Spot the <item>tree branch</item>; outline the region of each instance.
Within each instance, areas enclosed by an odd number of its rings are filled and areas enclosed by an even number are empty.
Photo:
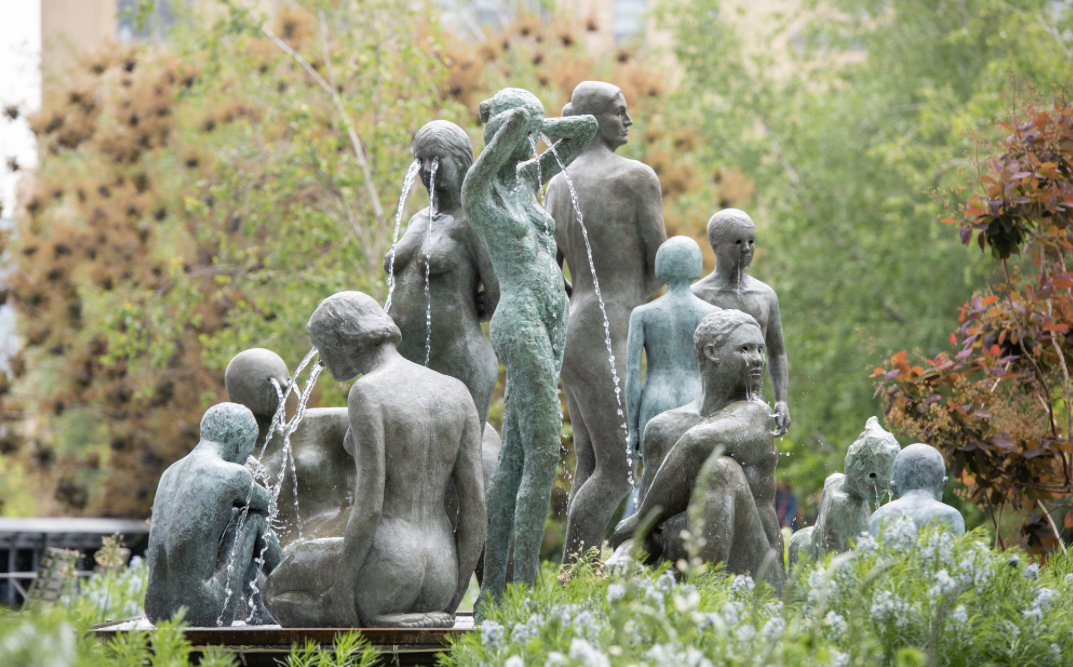
[[[384,211],[377,192],[370,163],[367,159],[359,137],[345,109],[343,102],[336,89],[323,78],[301,54],[296,51],[270,29],[265,22],[260,27],[261,32],[277,45],[282,50],[298,63],[321,88],[331,96],[334,105],[347,131],[356,158],[364,173],[366,185],[375,216],[378,222],[384,222]]]

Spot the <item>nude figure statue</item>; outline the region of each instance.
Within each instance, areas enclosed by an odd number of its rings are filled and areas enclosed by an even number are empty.
[[[426,315],[431,321],[429,368],[462,381],[472,394],[483,430],[498,374],[498,362],[491,344],[482,331],[480,321],[490,319],[499,299],[499,288],[485,244],[468,222],[461,198],[462,183],[473,162],[472,144],[464,130],[450,121],[436,120],[425,125],[415,135],[413,143],[414,157],[421,162],[420,177],[427,190],[430,186],[434,161],[438,165],[432,197],[436,217],[431,222],[431,247],[429,243],[430,208],[426,207],[412,217],[404,235],[394,250],[395,293],[389,313],[403,334],[398,350],[408,360],[424,365],[426,353]],[[426,256],[428,260],[431,313],[425,291]],[[385,272],[390,267],[390,251],[384,261]]]
[[[753,257],[755,248],[755,225],[747,214],[737,209],[724,209],[713,215],[708,222],[707,231],[709,241],[717,256],[717,265],[712,273],[692,285],[691,289],[695,295],[714,305],[729,309],[738,309],[753,316],[760,324],[768,350],[769,368],[775,400],[776,427],[775,437],[781,436],[789,429],[791,421],[788,404],[789,371],[777,296],[773,289],[745,272]]]
[[[229,363],[225,371],[225,384],[229,400],[247,406],[257,419],[259,434],[255,452],[270,482],[280,486],[276,502],[277,511],[273,528],[285,552],[297,539],[342,536],[355,496],[355,473],[353,459],[343,444],[348,426],[347,408],[307,408],[304,416],[290,440],[294,461],[294,471],[283,457],[283,435],[279,430],[269,435],[268,428],[280,402],[272,380],[284,391],[291,382],[286,364],[275,352],[260,347],[239,352]],[[297,477],[298,503],[294,499],[295,484],[292,475]],[[285,467],[283,479],[279,482],[279,472]]]
[[[627,345],[626,401],[630,432],[630,445],[636,455],[643,455],[644,466],[639,495],[644,495],[665,454],[654,439],[652,451],[641,451],[641,438],[648,423],[655,416],[694,401],[701,393],[701,377],[693,347],[693,337],[697,327],[704,317],[721,309],[698,298],[689,289],[690,283],[702,275],[703,268],[701,251],[696,242],[686,236],[677,236],[669,239],[660,246],[656,256],[656,276],[667,283],[667,294],[634,309],[631,315]],[[642,351],[647,356],[647,363],[643,386],[641,382]]]
[[[266,583],[265,602],[284,627],[452,627],[454,613],[464,594],[483,544],[486,521],[482,477],[481,436],[478,416],[469,392],[461,382],[404,359],[395,348],[401,336],[397,326],[372,298],[359,292],[342,292],[325,299],[313,314],[306,328],[328,372],[340,382],[362,375],[352,385],[348,399],[349,433],[344,441],[356,467],[355,498],[343,536],[306,540],[294,546]],[[449,480],[457,491],[457,524],[455,530],[444,508]]]
[[[660,518],[643,545],[652,560],[676,560],[687,556],[679,533],[687,527],[686,513],[708,459],[714,456],[703,497],[703,536],[706,541],[699,556],[706,562],[725,564],[727,572],[763,578],[779,590],[785,577],[783,565],[783,541],[774,506],[778,454],[772,434],[773,418],[768,405],[756,399],[755,387],[763,378],[765,362],[764,340],[758,323],[749,315],[736,310],[723,310],[704,317],[694,336],[694,347],[702,379],[702,395],[685,410],[672,410],[650,421],[646,435],[662,436],[661,430],[676,431],[685,423],[694,421],[669,449],[636,513],[616,526],[613,543],[616,548],[633,536],[641,520],[654,512]]]
[[[545,179],[558,172],[558,164],[549,151],[530,161],[530,138],[541,132],[561,138],[557,145],[560,159],[569,164],[596,133],[597,123],[591,115],[545,120],[542,103],[528,91],[508,87],[481,104],[480,118],[485,125],[486,146],[466,176],[462,188],[463,207],[471,225],[486,242],[502,294],[490,324],[490,338],[499,359],[506,367],[505,409],[501,453],[487,493],[489,517],[480,605],[489,596],[497,596],[505,589],[508,551],[514,545],[514,582],[534,583],[540,571],[539,555],[560,448],[561,411],[557,387],[566,335],[567,299],[561,275],[555,263],[554,220],[544,215],[536,200],[538,172]]]
[[[184,606],[186,610],[185,621],[196,627],[229,625],[244,612],[258,573],[257,558],[263,553],[263,571],[272,572],[283,556],[267,524],[268,493],[243,465],[253,449],[258,429],[253,414],[244,406],[224,402],[208,409],[201,420],[201,440],[189,454],[169,467],[162,476],[154,500],[148,551],[149,577],[145,600],[146,616],[153,622],[170,619]],[[275,622],[255,597],[255,608],[250,616],[252,625]]]
[[[917,530],[933,522],[939,524],[945,530],[958,536],[965,533],[964,518],[958,510],[942,502],[943,491],[947,480],[945,462],[941,453],[932,446],[920,442],[906,447],[895,458],[891,491],[896,495],[897,499],[877,509],[870,519],[868,532],[873,536],[881,536],[888,525],[901,517],[911,519]]]
[[[571,275],[570,314],[561,380],[570,415],[577,464],[569,497],[564,562],[582,549],[602,545],[608,523],[623,497],[631,490],[627,435],[612,376],[601,313],[584,240],[563,175],[550,180],[547,197],[549,213],[554,217],[560,265],[565,258]],[[614,154],[626,142],[631,124],[623,91],[610,83],[586,81],[576,87],[562,115],[592,114],[600,124],[597,134],[569,168],[592,247],[592,259],[607,313],[613,354],[617,360],[625,359],[630,313],[663,285],[655,271],[656,250],[667,239],[662,216],[661,186],[655,172],[643,163]]]
[[[868,532],[872,511],[870,503],[878,503],[890,486],[894,462],[901,449],[895,437],[880,426],[876,417],[870,417],[866,423],[866,428],[848,449],[845,461],[845,473],[834,473],[825,480],[819,505],[819,512],[815,525],[797,531],[792,536],[788,546],[789,566],[791,570],[802,556],[817,560],[829,552],[842,553],[851,549],[858,536]]]

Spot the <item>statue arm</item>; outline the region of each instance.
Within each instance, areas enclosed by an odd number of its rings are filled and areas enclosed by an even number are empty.
[[[480,320],[485,321],[490,320],[498,304],[501,295],[498,280],[494,270],[486,243],[479,235],[473,231],[470,242],[473,249],[478,270],[479,279],[484,289],[479,294],[477,305],[478,316]]]
[[[644,257],[645,294],[652,294],[661,288],[664,282],[655,275],[655,257],[659,247],[668,239],[662,213],[662,190],[657,176],[649,167],[644,166],[642,181],[637,189],[636,221],[639,235],[643,245]]]
[[[360,390],[351,392],[348,402],[349,425],[354,436],[354,456],[356,469],[355,488],[355,499],[344,534],[343,553],[336,575],[334,600],[341,620],[355,627],[362,627],[356,608],[357,578],[371,545],[382,515],[386,472],[383,423],[379,406],[374,397],[361,391],[359,385],[354,386]]]
[[[653,479],[636,513],[636,517],[644,517],[655,508],[660,508],[662,517],[666,518],[686,510],[692,495],[698,473],[715,449],[723,449],[718,428],[714,428],[709,424],[702,424],[686,432],[671,448],[666,454]]]
[[[559,159],[549,148],[536,159],[527,161],[520,166],[522,181],[529,184],[535,177],[539,160],[540,174],[545,183],[562,171],[557,161],[561,160],[564,165],[568,165],[583,151],[589,146],[598,129],[598,124],[594,116],[588,114],[583,115],[544,119],[542,131],[546,136],[560,138],[554,145]]]
[[[529,123],[528,112],[520,107],[505,112],[506,120],[480,154],[465,176],[462,189],[463,202],[476,203],[484,200],[484,194],[491,184],[497,172],[511,160],[516,146],[525,137]],[[470,219],[472,224],[474,218],[471,214]],[[467,213],[471,210],[467,207]]]
[[[468,410],[463,436],[452,474],[457,497],[459,522],[455,535],[458,570],[456,591],[446,611],[451,614],[456,610],[469,586],[470,579],[484,546],[487,519],[483,478],[482,437],[478,416],[475,408],[467,406]]]
[[[788,407],[788,388],[789,384],[788,361],[784,341],[777,296],[772,291],[771,298],[771,309],[766,337],[769,370],[775,399],[776,429],[774,435],[778,437],[786,433],[790,426],[791,418]]]
[[[627,342],[626,379],[626,398],[630,449],[636,457],[641,451],[640,415],[642,394],[641,373],[642,358],[645,340],[643,313],[642,308],[635,308],[630,317]]]

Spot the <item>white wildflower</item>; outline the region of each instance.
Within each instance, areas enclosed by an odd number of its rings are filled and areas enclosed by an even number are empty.
[[[735,632],[735,637],[740,644],[745,644],[751,642],[755,638],[756,634],[755,628],[751,625],[747,623],[744,623],[739,626]]]
[[[833,640],[840,640],[848,626],[846,620],[842,615],[838,614],[832,610],[827,612],[825,617],[825,621],[829,629],[828,631],[830,636]]]
[[[479,627],[481,634],[482,645],[486,647],[497,648],[503,637],[503,626],[492,620],[486,620],[481,623]]]
[[[503,667],[525,667],[524,661],[521,657],[517,655],[513,655],[506,660]]]
[[[909,517],[900,517],[884,525],[883,535],[885,546],[893,551],[900,552],[908,551],[915,546],[918,530],[914,522]]]
[[[607,592],[607,598],[609,602],[613,602],[624,597],[626,592],[625,588],[621,585],[617,583],[613,583],[609,585]]]
[[[729,587],[729,591],[731,595],[745,596],[752,591],[755,585],[753,580],[750,576],[744,575],[736,575],[733,578]]]
[[[903,628],[908,624],[913,610],[910,604],[903,601],[897,596],[889,591],[881,591],[875,597],[870,612],[874,620],[878,623],[885,623],[893,621],[898,628]]]
[[[569,651],[569,657],[580,662],[585,667],[610,667],[610,659],[602,653],[583,638],[576,637],[572,639]]]
[[[855,545],[855,549],[859,555],[866,557],[869,556],[878,550],[879,546],[878,542],[868,533],[862,533],[857,539]]]
[[[958,624],[964,624],[968,622],[968,616],[966,608],[962,605],[958,605],[949,616],[951,620]]]
[[[524,643],[539,636],[541,627],[544,625],[544,616],[537,613],[530,615],[526,622],[515,625],[511,631],[511,640],[520,643]]]
[[[566,656],[556,650],[549,653],[546,663],[545,661],[545,667],[549,667],[557,665],[563,665],[567,663]]]
[[[780,616],[774,616],[768,620],[761,630],[760,634],[765,639],[769,641],[777,641],[782,635],[785,629],[786,623]]]
[[[675,586],[676,580],[672,571],[668,570],[658,578],[655,585],[659,590],[664,592],[668,591]]]
[[[1022,576],[1027,579],[1033,580],[1038,579],[1039,573],[1039,565],[1036,563],[1031,563],[1022,570]]]
[[[937,598],[955,592],[958,586],[957,581],[951,577],[946,569],[942,569],[935,574],[936,583],[927,591],[927,595],[931,598]]]
[[[1028,610],[1023,612],[1026,617],[1031,618],[1038,622],[1042,621],[1043,613],[1050,607],[1054,600],[1058,596],[1057,592],[1049,588],[1041,588],[1038,592],[1036,597],[1031,604]]]
[[[727,626],[737,626],[740,621],[741,607],[738,603],[732,602],[728,602],[723,605],[721,612],[722,617]]]

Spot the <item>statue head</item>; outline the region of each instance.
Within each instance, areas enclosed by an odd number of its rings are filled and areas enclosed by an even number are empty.
[[[698,326],[694,335],[694,350],[700,369],[705,392],[720,391],[727,396],[744,398],[762,388],[766,359],[764,338],[759,324],[751,315],[735,309],[726,309],[707,315]]]
[[[571,101],[564,106],[562,116],[567,116],[591,114],[597,119],[599,127],[596,138],[613,151],[628,142],[628,129],[633,123],[627,112],[626,100],[621,89],[610,83],[594,81],[583,81],[575,88],[572,94]]]
[[[924,491],[937,501],[941,501],[947,479],[945,462],[941,453],[932,446],[920,442],[905,447],[897,456],[894,462],[892,489],[895,495],[901,497],[913,491]]]
[[[384,344],[397,345],[401,339],[401,333],[396,324],[373,298],[361,292],[348,291],[335,294],[323,300],[310,318],[306,328],[312,342],[319,352],[320,360],[334,379],[341,382],[371,370],[369,356]]]
[[[426,124],[416,133],[413,143],[414,158],[423,162],[420,174],[425,187],[429,188],[433,159],[440,158],[436,176],[436,190],[442,192],[459,192],[465,175],[474,162],[472,142],[466,132],[456,124],[445,120],[435,120]]]
[[[503,88],[491,99],[480,102],[480,120],[486,124],[484,134],[486,144],[490,142],[505,121],[504,112],[519,108],[527,110],[529,118],[529,132],[535,140],[541,129],[545,113],[544,107],[538,98],[527,90],[516,88]],[[519,142],[512,157],[518,161],[522,161],[532,157],[532,146],[527,139]]]
[[[253,453],[258,433],[258,428],[254,415],[246,406],[235,403],[225,402],[210,407],[203,416],[200,426],[200,441],[205,442],[213,442],[219,444],[221,457],[228,462],[242,464]]]
[[[895,460],[901,450],[900,446],[894,436],[880,426],[877,418],[873,416],[867,420],[865,429],[848,449],[845,461],[845,474],[852,490],[859,496],[872,502],[878,502],[879,497],[887,491],[890,485]]]
[[[272,383],[273,378],[282,390],[286,390],[290,382],[289,372],[283,359],[273,351],[262,348],[252,348],[239,353],[229,363],[225,371],[225,386],[229,401],[246,406],[258,417],[270,417],[274,415],[279,405],[279,397]]]
[[[738,209],[728,208],[715,213],[710,219],[707,226],[708,239],[716,255],[718,264],[744,269],[750,264],[753,257],[756,232],[755,224],[745,212]]]
[[[655,260],[655,272],[657,277],[669,284],[684,282],[688,283],[700,278],[703,272],[703,260],[700,247],[694,240],[686,236],[675,236],[668,239],[658,248]]]

